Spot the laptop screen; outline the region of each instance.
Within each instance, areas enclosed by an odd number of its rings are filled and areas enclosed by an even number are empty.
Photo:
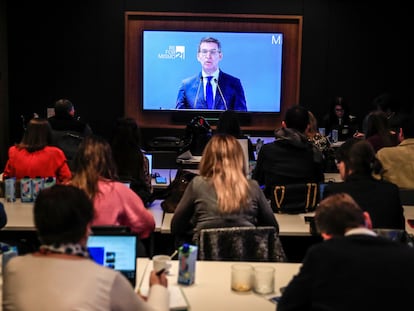
[[[153,155],[148,153],[145,153],[146,158],[148,159],[149,167],[149,171],[150,175],[152,175],[152,171],[153,165],[152,167],[153,160],[152,162],[153,158],[152,160]]]
[[[248,140],[246,139],[238,139],[239,142],[242,148],[244,154],[245,162],[245,172],[246,176],[249,175],[249,159],[248,144]]]
[[[133,287],[135,287],[136,279],[137,242],[137,236],[130,234],[107,234],[104,233],[100,234],[94,234],[89,236],[87,244],[88,251],[93,260],[99,264],[118,271],[127,277]]]

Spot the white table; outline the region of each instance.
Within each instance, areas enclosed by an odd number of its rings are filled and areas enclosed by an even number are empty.
[[[297,214],[281,214],[275,213],[274,215],[279,225],[279,235],[284,236],[307,236],[311,235],[310,230],[309,224],[305,222],[305,216],[311,216],[315,213]],[[161,233],[167,234],[171,233],[171,221],[174,214],[172,213],[165,213],[163,222],[161,228]]]
[[[18,197],[15,202],[5,202],[4,198],[2,198],[6,214],[7,214],[7,225],[1,230],[18,230],[22,231],[29,230],[34,230],[35,228],[33,216],[33,203],[23,203]]]
[[[14,202],[5,202],[3,197],[3,202],[7,216],[8,220],[6,226],[1,230],[16,230],[20,231],[31,230],[35,230],[33,215],[33,203],[22,203],[19,198]],[[160,205],[163,200],[155,200],[148,209],[152,214],[154,218],[156,226],[155,227],[155,232],[160,232],[163,221],[163,217],[164,213]]]
[[[255,310],[262,311],[275,311],[275,304],[268,300],[269,295],[263,296],[251,292],[243,293],[238,293],[231,291],[230,284],[231,265],[236,262],[222,261],[197,261],[196,265],[195,284],[187,286],[177,284],[178,272],[178,261],[173,259],[171,270],[168,277],[169,285],[180,286],[190,306],[190,309],[194,311],[228,310],[247,311]],[[287,285],[292,278],[299,270],[301,264],[294,263],[252,262],[251,265],[271,266],[275,267],[275,291],[274,296],[280,295],[280,288]],[[141,281],[146,287],[149,277],[149,273],[152,269],[152,261],[145,258],[139,258],[137,264],[137,283],[139,287]],[[142,269],[146,270],[143,273]]]

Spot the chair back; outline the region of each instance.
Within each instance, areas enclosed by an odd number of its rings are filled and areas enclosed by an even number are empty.
[[[240,227],[212,228],[200,230],[198,242],[199,249],[198,260],[204,260],[233,261],[257,261],[282,262],[287,261],[287,258],[275,227],[269,226],[260,226],[258,227]]]

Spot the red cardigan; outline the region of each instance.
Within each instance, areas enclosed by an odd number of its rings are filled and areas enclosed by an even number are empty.
[[[48,146],[40,150],[30,153],[25,149],[19,149],[15,146],[9,147],[8,158],[3,174],[3,179],[10,177],[14,177],[18,180],[24,177],[28,177],[32,178],[39,177],[56,177],[57,183],[67,183],[71,178],[71,172],[67,164],[66,158],[62,150],[56,147]]]

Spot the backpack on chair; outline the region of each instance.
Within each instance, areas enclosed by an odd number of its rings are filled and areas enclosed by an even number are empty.
[[[191,154],[197,156],[201,156],[205,146],[211,138],[212,134],[212,130],[210,125],[204,117],[200,116],[196,116],[187,124],[185,132],[185,136],[183,140],[185,141],[185,146],[182,151],[182,152],[190,150]]]

